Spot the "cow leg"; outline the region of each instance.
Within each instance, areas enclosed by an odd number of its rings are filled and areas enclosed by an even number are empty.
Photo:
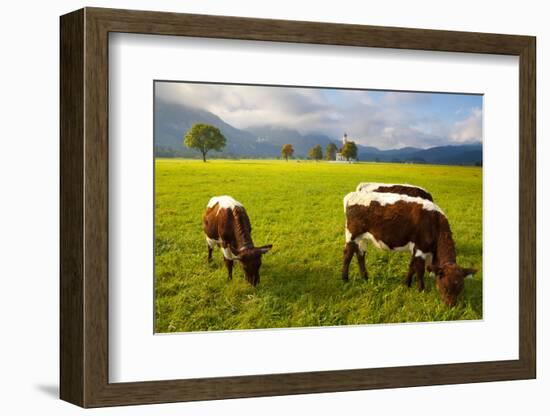
[[[349,269],[350,263],[354,255],[357,250],[357,245],[352,241],[346,243],[346,245],[344,249],[343,264],[342,275],[342,280],[346,282],[349,280]]]
[[[405,282],[406,286],[410,288],[412,284],[412,280],[415,273],[415,258],[414,253],[413,255],[410,262],[407,277]]]
[[[224,257],[224,261],[228,272],[228,276],[227,279],[230,280],[232,279],[233,267],[234,261],[232,260],[230,260]]]
[[[212,254],[213,250],[209,245],[208,250],[208,256],[207,261],[210,262],[212,261]]]
[[[207,261],[209,262],[212,260],[213,244],[211,240],[207,237],[206,240],[208,248],[208,256]]]
[[[368,274],[366,268],[365,262],[366,246],[366,242],[360,242],[356,247],[356,254],[360,272],[360,275],[363,279],[368,280]]]
[[[414,259],[415,269],[417,277],[417,287],[419,291],[423,291],[425,287],[424,282],[425,264],[425,260],[423,258],[419,257],[415,257]]]

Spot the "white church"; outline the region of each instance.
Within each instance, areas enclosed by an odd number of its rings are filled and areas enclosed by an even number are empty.
[[[342,146],[338,151],[336,154],[336,156],[335,161],[340,162],[347,162],[347,159],[343,156],[341,152],[344,145],[348,142],[348,138],[347,133],[344,133],[343,137],[342,138]],[[350,162],[352,162],[356,160],[357,159],[350,159],[349,163]]]

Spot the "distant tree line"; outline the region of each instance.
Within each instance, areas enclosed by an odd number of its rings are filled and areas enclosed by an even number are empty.
[[[183,138],[183,143],[187,148],[198,150],[202,156],[203,162],[206,162],[206,156],[212,150],[221,152],[226,145],[227,141],[225,137],[217,127],[203,123],[196,123],[187,131]],[[318,161],[324,158],[329,161],[335,160],[338,149],[335,144],[331,142],[326,147],[324,155],[321,145],[317,144],[309,149],[307,157],[313,160]],[[348,140],[340,150],[342,155],[348,160],[357,158],[358,149],[354,142]],[[184,152],[178,152],[170,149],[159,147],[155,147],[155,156],[164,157],[184,157],[188,155]],[[285,143],[281,149],[281,155],[286,161],[293,156],[295,152],[294,147],[289,143]]]
[[[196,123],[183,135],[183,144],[185,148],[181,150],[154,144],[154,157],[160,157],[173,158],[177,157],[186,158],[201,158],[205,163],[208,153],[213,150],[220,152],[225,148],[227,141],[225,137],[217,127],[202,123]],[[313,145],[307,152],[307,159],[318,161],[323,160],[332,161],[336,160],[336,155],[339,154],[348,161],[358,159],[358,147],[354,141],[346,141],[340,150],[335,143],[329,141],[324,150],[320,144]],[[447,164],[442,161],[427,160],[417,155],[403,158],[373,155],[368,153],[360,155],[364,161],[423,164],[427,163],[438,164]],[[272,159],[273,155],[241,154],[234,154],[226,151],[218,157],[224,159]],[[292,144],[286,142],[281,149],[281,157],[287,160],[294,157],[298,159],[305,158],[300,154],[295,156],[295,150]],[[463,161],[457,160],[449,164],[466,166],[471,165],[479,167],[483,166],[482,160],[472,161],[470,160]]]
[[[334,143],[330,142],[326,146],[324,154],[321,145],[317,144],[311,147],[308,151],[307,158],[313,160],[318,161],[324,159],[328,161],[335,161],[338,148]],[[343,157],[344,157],[348,160],[357,159],[358,153],[357,145],[352,141],[347,141],[340,151]],[[281,150],[281,154],[288,162],[288,158],[293,156],[294,152],[294,147],[290,144],[284,144]]]

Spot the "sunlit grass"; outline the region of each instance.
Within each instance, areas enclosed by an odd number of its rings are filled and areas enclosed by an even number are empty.
[[[156,231],[156,299],[155,332],[164,332],[410,322],[481,319],[482,313],[482,168],[466,167],[375,163],[337,164],[324,162],[266,161],[260,160],[207,162],[175,159],[158,159],[156,163]],[[480,269],[474,279],[468,279],[464,294],[455,308],[449,308],[442,303],[434,286],[433,277],[426,277],[426,290],[421,293],[403,285],[409,261],[409,254],[382,252],[370,245],[367,256],[368,282],[360,280],[355,259],[350,270],[350,283],[344,284],[340,277],[344,239],[344,216],[342,198],[362,181],[415,184],[427,188],[449,219],[457,247],[458,261],[461,265]],[[254,242],[258,245],[273,244],[273,250],[264,256],[260,284],[255,288],[246,283],[238,266],[231,281],[227,281],[222,255],[216,250],[212,264],[206,261],[207,249],[201,226],[202,213],[209,198],[217,195],[230,195],[245,205],[252,223]]]

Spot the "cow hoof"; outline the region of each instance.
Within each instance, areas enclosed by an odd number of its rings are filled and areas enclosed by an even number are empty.
[[[347,275],[342,275],[342,281],[346,283],[350,280],[349,279]]]

